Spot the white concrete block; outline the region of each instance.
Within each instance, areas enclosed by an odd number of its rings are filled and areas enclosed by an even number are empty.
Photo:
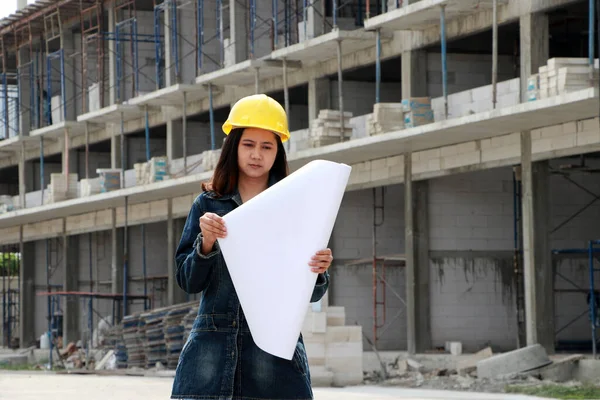
[[[458,356],[462,354],[462,343],[460,342],[450,342],[449,350],[452,355],[454,356]]]
[[[340,306],[330,306],[327,311],[327,325],[330,327],[344,326],[345,322],[345,308]]]
[[[317,333],[326,333],[327,329],[327,314],[324,312],[314,312],[316,313],[311,313],[312,315],[312,324],[311,328],[312,332]]]

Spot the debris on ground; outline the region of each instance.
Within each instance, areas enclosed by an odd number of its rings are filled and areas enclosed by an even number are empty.
[[[558,360],[542,367],[529,371],[492,376],[488,371],[485,378],[478,377],[477,367],[480,362],[486,362],[493,358],[492,349],[488,347],[471,356],[456,363],[455,368],[427,368],[416,360],[406,357],[399,356],[386,365],[388,379],[383,379],[380,369],[364,374],[364,384],[369,385],[394,386],[398,387],[434,390],[449,390],[491,393],[503,393],[510,389],[515,391],[522,390],[526,391],[530,388],[534,388],[561,383],[560,387],[569,387],[582,384],[572,380],[572,376],[568,376],[568,367],[582,358],[579,354],[567,357],[563,360]],[[522,361],[516,360],[515,369],[522,368]],[[510,357],[506,357],[507,362],[511,362]],[[510,365],[506,369],[511,370]]]

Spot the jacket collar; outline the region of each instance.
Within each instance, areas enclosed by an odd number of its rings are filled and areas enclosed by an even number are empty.
[[[207,197],[216,200],[221,201],[225,201],[234,200],[238,206],[243,203],[237,186],[236,186],[235,190],[231,193],[223,195],[224,196],[217,197],[216,194],[212,191],[205,192]],[[270,174],[268,182],[268,187],[270,187],[277,183],[274,177]]]

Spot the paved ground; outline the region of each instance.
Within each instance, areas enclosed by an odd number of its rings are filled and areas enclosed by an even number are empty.
[[[0,399],[5,400],[122,400],[168,400],[172,379],[168,378],[155,378],[76,375],[59,375],[43,373],[16,373],[0,371]],[[358,387],[339,389],[315,389],[315,400],[386,400],[393,399],[416,400],[460,399],[469,400],[507,400],[532,399],[531,397],[453,392],[383,388],[363,386]]]

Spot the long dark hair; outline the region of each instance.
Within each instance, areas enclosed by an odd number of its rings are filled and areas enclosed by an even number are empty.
[[[231,131],[224,141],[219,160],[212,177],[210,181],[202,183],[202,187],[203,191],[213,191],[217,197],[233,193],[237,186],[239,177],[238,156],[238,148],[244,129],[242,128],[236,128]],[[277,148],[277,154],[273,165],[269,173],[269,178],[277,182],[288,176],[288,167],[286,154],[280,136],[275,133]]]

